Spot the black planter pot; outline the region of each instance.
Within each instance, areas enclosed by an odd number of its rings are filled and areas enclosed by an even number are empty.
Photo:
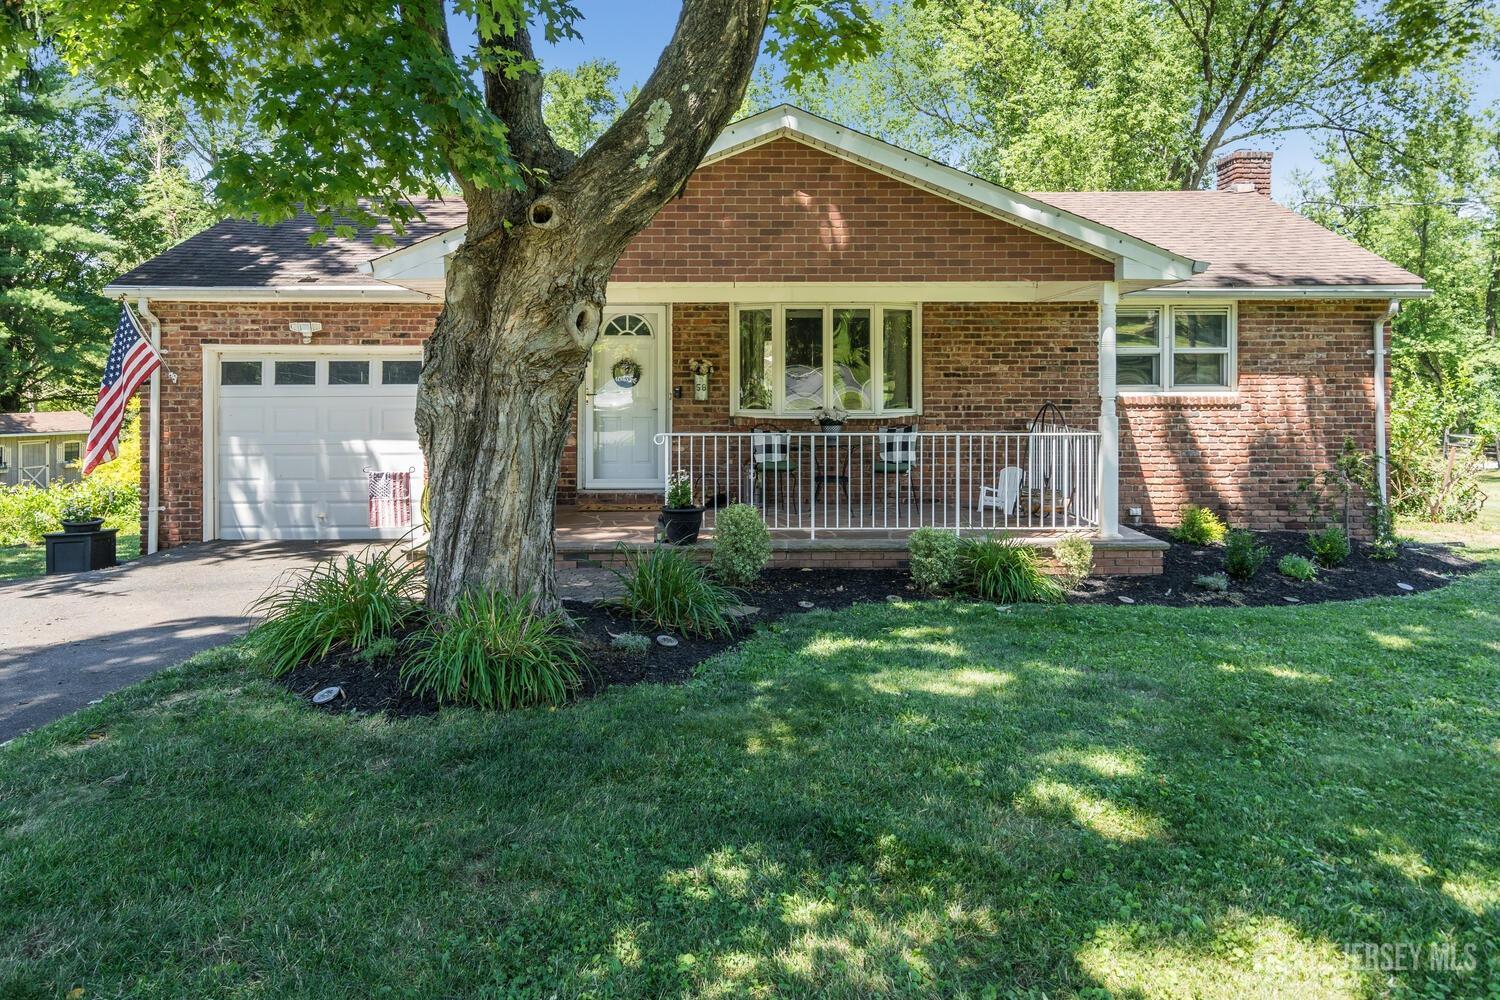
[[[63,520],[62,525],[65,533],[74,534],[97,532],[102,526],[104,519],[99,518],[80,521]]]
[[[696,543],[701,529],[705,508],[701,507],[691,508],[663,508],[658,522],[661,537],[669,544],[680,545],[690,545]]]
[[[841,422],[820,423],[819,425],[823,434],[831,436],[840,434],[843,426]]]

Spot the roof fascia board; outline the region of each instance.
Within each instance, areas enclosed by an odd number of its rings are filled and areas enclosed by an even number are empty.
[[[284,301],[313,302],[430,302],[439,297],[391,284],[378,284],[351,286],[301,284],[290,286],[132,286],[108,285],[101,292],[107,297],[132,299],[142,297],[171,301],[216,301],[239,302]]]
[[[1127,293],[1121,297],[1139,299],[1282,299],[1363,299],[1376,300],[1429,298],[1434,294],[1432,289],[1417,285],[1370,285],[1312,285],[1237,287],[1153,288]]]

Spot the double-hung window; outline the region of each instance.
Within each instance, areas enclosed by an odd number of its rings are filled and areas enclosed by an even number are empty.
[[[745,415],[798,416],[826,407],[839,407],[853,416],[911,415],[917,412],[920,397],[919,316],[915,305],[743,305],[734,309],[732,344],[732,412]]]
[[[1116,333],[1117,350],[1116,381],[1121,391],[1220,390],[1232,388],[1234,382],[1233,359],[1234,318],[1231,307],[1186,305],[1142,306],[1124,304],[1117,310]]]

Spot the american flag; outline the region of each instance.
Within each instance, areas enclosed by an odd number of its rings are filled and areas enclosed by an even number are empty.
[[[137,318],[127,304],[122,303],[122,310],[106,365],[86,444],[82,471],[85,476],[99,465],[113,459],[116,455],[126,406],[133,392],[162,365],[162,358],[152,347]]]

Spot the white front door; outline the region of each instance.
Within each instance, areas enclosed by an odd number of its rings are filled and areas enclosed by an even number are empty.
[[[661,307],[636,307],[606,311],[584,386],[583,426],[584,480],[585,488],[658,488],[661,484],[661,448],[654,443],[654,436],[665,429],[667,405],[663,367],[666,343],[665,310]]]
[[[50,467],[49,444],[45,441],[24,443],[20,444],[19,453],[20,484],[27,484],[40,488],[47,488],[50,477]]]

